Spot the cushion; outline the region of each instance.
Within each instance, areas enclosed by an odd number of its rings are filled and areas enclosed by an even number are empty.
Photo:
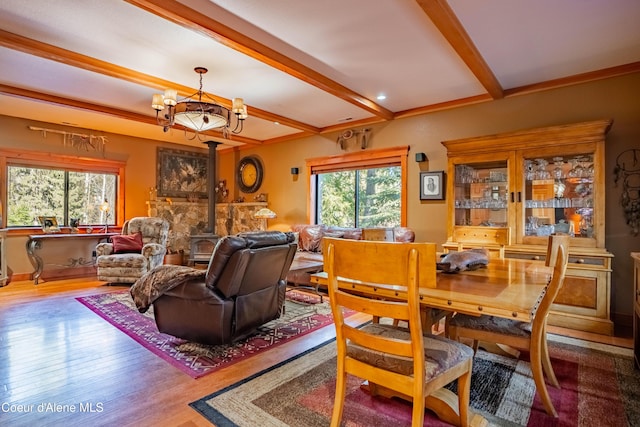
[[[294,235],[290,232],[285,233],[278,231],[259,231],[257,232],[246,232],[237,234],[237,236],[245,239],[247,243],[246,247],[250,249],[255,249],[277,245],[281,245],[290,243],[294,241]]]
[[[524,338],[530,338],[532,330],[532,323],[508,319],[485,315],[480,316],[466,315],[458,313],[450,319],[450,325],[462,328],[514,336]],[[468,336],[466,334],[462,336]]]
[[[217,242],[211,257],[206,274],[206,286],[211,289],[215,289],[217,280],[219,277],[231,256],[239,250],[247,248],[247,240],[238,236],[225,236]]]
[[[321,243],[324,232],[322,225],[307,225],[299,230],[299,246],[300,250],[308,251],[313,252],[319,252],[321,248]]]
[[[143,245],[142,234],[138,232],[130,235],[117,235],[111,237],[111,241],[113,245],[113,254],[128,253],[141,253]]]
[[[432,380],[461,363],[473,358],[474,351],[466,345],[443,337],[428,334],[424,336],[426,380]],[[350,342],[347,346],[347,355],[364,363],[405,375],[413,374],[413,359],[375,351]],[[407,341],[411,339],[409,329],[376,323],[371,323],[360,328],[365,332],[387,338]]]
[[[471,270],[487,266],[489,262],[489,251],[484,248],[476,248],[467,250],[448,253],[442,257],[441,261],[437,265],[438,269],[448,273],[455,273],[460,271]]]

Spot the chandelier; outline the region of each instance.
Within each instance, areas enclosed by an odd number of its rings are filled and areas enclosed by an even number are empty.
[[[236,127],[230,131],[235,134],[242,132],[244,120],[248,117],[247,108],[242,98],[234,98],[231,110],[219,104],[212,98],[202,91],[202,77],[208,70],[203,67],[197,67],[193,70],[200,75],[200,83],[199,90],[188,98],[177,99],[177,89],[166,89],[164,94],[154,94],[152,100],[152,108],[156,110],[156,116],[157,122],[166,132],[177,123],[194,131],[196,135],[201,132],[212,129],[221,129],[226,138],[231,126],[232,112],[236,118]],[[167,112],[163,115],[158,114],[167,106]]]

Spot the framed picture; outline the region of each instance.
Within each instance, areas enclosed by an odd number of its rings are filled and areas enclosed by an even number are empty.
[[[207,197],[207,180],[208,158],[207,154],[195,152],[169,149],[158,147],[157,152],[157,195],[163,197],[181,197],[185,198],[200,197]]]
[[[420,172],[420,200],[444,200],[445,196],[445,175],[444,171],[436,171],[432,172]]]
[[[56,233],[61,231],[58,224],[56,216],[38,216],[39,223],[41,224],[42,228],[45,233]]]

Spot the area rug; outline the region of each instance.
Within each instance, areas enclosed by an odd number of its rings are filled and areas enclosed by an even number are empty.
[[[76,298],[83,304],[114,326],[122,331],[144,347],[193,378],[198,378],[275,347],[305,335],[313,331],[333,323],[330,306],[327,302],[321,303],[318,296],[296,291],[288,291],[285,303],[285,314],[280,318],[261,326],[254,335],[230,345],[211,346],[191,342],[158,332],[153,315],[153,306],[144,315],[138,312],[128,291],[115,292]]]
[[[562,389],[549,387],[552,400],[559,414],[557,419],[547,415],[536,392],[526,353],[519,360],[496,355],[479,350],[475,357],[472,380],[471,404],[475,411],[485,417],[490,426],[640,426],[640,374],[634,367],[627,349],[615,353],[616,347],[596,348],[576,346],[585,342],[570,342],[560,336],[557,341],[550,341],[551,360]],[[328,426],[331,418],[335,383],[335,341],[318,347],[190,404],[196,410],[218,427],[245,426]],[[370,396],[360,388],[362,380],[351,376],[348,381],[347,402],[344,410],[343,425],[354,427],[375,426],[411,426],[411,406],[403,401]],[[424,426],[447,426],[427,410]]]

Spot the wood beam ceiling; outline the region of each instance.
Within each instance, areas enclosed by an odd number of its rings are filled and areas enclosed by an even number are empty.
[[[433,104],[394,113],[383,108],[315,71],[229,28],[178,3],[162,0],[125,0],[132,4],[191,29],[203,33],[219,42],[276,68],[373,113],[374,117],[352,122],[346,122],[319,128],[250,106],[253,117],[273,121],[302,131],[263,141],[234,135],[234,141],[255,145],[279,142],[320,133],[327,133],[443,110],[562,87],[628,74],[640,72],[640,62],[632,63],[514,88],[503,89],[445,0],[415,0],[488,92],[486,94]],[[195,89],[122,67],[97,59],[5,31],[0,29],[0,46],[12,49],[79,68],[160,90],[170,87],[176,88],[181,95],[188,96],[194,93]],[[119,109],[0,84],[0,93],[109,115],[148,124],[157,124],[154,117]],[[230,100],[210,94],[224,105],[230,107]],[[209,136],[221,137],[221,133],[208,131]]]
[[[504,95],[502,87],[460,22],[445,0],[416,0],[420,6],[448,42],[486,90],[490,94],[493,99],[502,99]]]
[[[314,70],[255,40],[217,21],[175,1],[165,0],[125,0],[129,3],[155,14],[161,18],[169,20],[186,28],[196,31],[214,39],[218,42],[241,53],[288,74],[386,120],[393,120],[393,113],[363,96]]]
[[[0,84],[0,93],[7,95],[43,102],[86,111],[96,112],[101,114],[146,124],[157,125],[155,117],[115,108],[57,96],[2,84]],[[262,145],[262,141],[244,137],[238,135],[234,135],[233,141],[245,143],[251,145]],[[224,139],[222,132],[215,130],[201,132],[201,134]],[[175,125],[174,128],[181,130],[192,131],[180,125]]]
[[[5,31],[0,29],[0,46],[8,48],[89,71],[105,75],[133,83],[160,90],[170,87],[176,89],[181,96],[190,96],[198,90],[196,89],[152,76],[65,49]],[[276,121],[283,125],[309,132],[318,133],[320,128],[250,106],[251,115],[269,121]],[[208,94],[225,106],[231,108],[231,100],[213,94]],[[47,97],[46,93],[36,99],[42,100]],[[63,99],[59,98],[59,105]],[[73,100],[68,100],[73,104]],[[132,113],[132,117],[136,115]]]

